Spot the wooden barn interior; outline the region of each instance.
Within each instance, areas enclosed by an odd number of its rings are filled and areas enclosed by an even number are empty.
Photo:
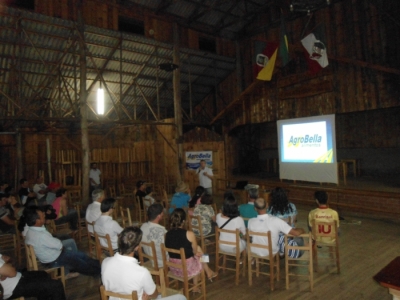
[[[207,299],[221,299],[228,293],[242,299],[392,299],[387,289],[374,280],[373,276],[400,254],[400,39],[400,0],[54,0],[1,0],[0,9],[0,178],[18,190],[20,178],[27,178],[32,185],[38,175],[43,175],[46,183],[57,182],[79,192],[82,206],[89,205],[89,171],[91,162],[96,162],[102,173],[103,188],[118,197],[127,191],[132,193],[137,180],[150,181],[160,198],[164,190],[170,199],[179,181],[189,182],[192,192],[198,184],[197,174],[185,168],[185,151],[213,151],[213,199],[220,207],[224,192],[241,180],[259,184],[264,192],[278,186],[286,189],[290,199],[299,209],[299,227],[307,228],[307,212],[315,207],[314,192],[321,189],[328,191],[330,207],[338,211],[342,219],[340,245],[342,270],[340,275],[332,266],[314,272],[314,290],[310,291],[307,279],[294,279],[286,290],[284,258],[281,262],[281,278],[272,292],[266,275],[253,276],[253,284],[249,287],[247,277],[241,278],[239,286],[234,283],[234,272],[220,272],[214,283],[207,282]],[[335,114],[337,161],[342,161],[338,185],[280,180],[277,129],[277,120],[326,115]],[[289,61],[285,66],[278,55],[271,81],[257,80],[254,74],[254,41],[279,42],[283,19],[288,37]],[[315,74],[310,74],[301,40],[317,28],[323,28],[329,65]],[[67,299],[100,299],[99,279],[81,276],[66,283]],[[99,89],[103,89],[105,101],[104,114],[98,114],[96,98]],[[237,190],[238,201],[246,202],[246,194]],[[87,240],[84,236],[77,246],[87,250]]]

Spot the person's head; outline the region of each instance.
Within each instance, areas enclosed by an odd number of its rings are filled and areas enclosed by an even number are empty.
[[[203,170],[206,166],[206,161],[205,160],[201,160],[200,163],[201,170],[202,168]]]
[[[228,197],[224,199],[222,210],[222,214],[227,217],[230,218],[234,218],[239,216],[240,214],[238,207],[238,205],[236,199],[232,196],[228,196]]]
[[[124,255],[128,255],[132,254],[137,250],[142,238],[142,232],[140,228],[131,226],[126,228],[119,234],[118,241],[118,245],[120,254]]]
[[[234,195],[233,191],[232,190],[229,190],[225,191],[225,192],[223,196],[223,199],[227,199],[225,198],[231,197],[235,198]]]
[[[36,182],[37,184],[41,184],[45,181],[44,180],[43,176],[41,176],[40,175],[36,178]]]
[[[102,213],[111,213],[114,208],[114,207],[116,200],[113,198],[108,198],[101,202],[101,206],[100,208]]]
[[[138,180],[140,181],[137,181],[136,185],[137,189],[144,191],[146,188],[146,182],[142,180]]]
[[[250,202],[254,202],[258,197],[259,193],[258,194],[258,189],[253,188],[249,188],[251,189],[248,189],[248,194],[249,200]]]
[[[181,208],[177,208],[171,213],[170,218],[170,224],[172,229],[181,227],[185,221],[186,219],[186,215],[185,211]]]
[[[265,199],[261,198],[257,198],[254,202],[254,206],[258,213],[259,214],[265,214],[267,210],[268,207],[267,202]]]
[[[0,207],[2,207],[6,205],[10,196],[10,195],[6,193],[2,193],[1,195],[0,193]]]
[[[164,209],[162,205],[159,203],[154,203],[149,206],[147,210],[147,216],[149,221],[158,223],[162,218]]]
[[[19,179],[21,180],[19,181],[22,188],[27,188],[29,185],[29,183],[27,179],[25,178],[21,178],[23,179]]]
[[[189,208],[195,207],[196,203],[200,197],[204,194],[205,190],[204,187],[200,186],[197,186],[196,188],[193,196],[189,202]]]
[[[92,193],[92,198],[93,202],[97,201],[98,202],[102,202],[104,200],[105,196],[104,190],[100,189],[95,189]]]
[[[97,168],[97,163],[91,163],[91,169],[96,170]]]
[[[67,190],[65,188],[61,188],[56,191],[56,195],[57,199],[59,197],[67,196],[66,195]]]
[[[201,198],[201,204],[209,205],[213,204],[213,199],[211,195],[209,194],[204,194]]]
[[[190,194],[190,189],[188,184],[182,181],[182,182],[179,183],[175,190],[177,194],[178,193],[185,193]]]
[[[41,227],[42,226],[45,224],[45,213],[42,211],[37,207],[27,207],[29,208],[25,208],[24,212],[26,223],[29,226]]]
[[[0,190],[3,191],[5,191],[9,185],[8,184],[7,182],[1,182],[0,186]]]
[[[273,215],[281,214],[282,215],[289,212],[289,213],[292,212],[292,207],[290,206],[288,198],[286,193],[284,189],[279,187],[277,187],[271,191],[271,195],[270,212]]]
[[[324,191],[316,191],[314,195],[318,205],[326,205],[328,201],[328,196],[326,192]]]

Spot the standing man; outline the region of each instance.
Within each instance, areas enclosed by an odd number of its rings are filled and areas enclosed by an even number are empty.
[[[213,174],[212,169],[211,169],[206,166],[206,162],[205,160],[201,160],[200,163],[200,167],[197,169],[196,174],[198,174],[199,178],[199,185],[205,188],[206,194],[212,195],[212,184]]]
[[[101,172],[97,167],[97,163],[92,163],[89,175],[90,178],[89,179],[91,187],[90,194],[96,189],[101,189]]]

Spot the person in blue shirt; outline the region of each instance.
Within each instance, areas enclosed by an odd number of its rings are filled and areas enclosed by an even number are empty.
[[[249,184],[245,186],[245,190],[247,190],[248,194],[248,202],[247,204],[243,204],[239,206],[239,211],[242,218],[256,218],[257,216],[257,212],[254,207],[254,202],[258,197],[259,193],[258,190],[259,186],[254,184]],[[245,225],[247,229],[248,221],[248,220],[245,220]]]
[[[190,189],[188,184],[184,182],[180,182],[175,190],[176,193],[173,196],[170,204],[169,215],[173,212],[175,208],[181,208],[188,207],[188,202],[189,202],[191,198],[190,193]]]

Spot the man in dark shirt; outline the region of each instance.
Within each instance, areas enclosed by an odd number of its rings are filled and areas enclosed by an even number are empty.
[[[140,198],[140,208],[143,209],[143,198],[147,196],[146,189],[146,182],[141,180],[139,180],[136,185],[137,189],[136,195],[135,196]]]
[[[0,228],[1,232],[6,233],[14,233],[15,231],[15,221],[13,217],[12,218],[12,213],[7,207],[9,194],[1,194],[0,197]]]
[[[35,204],[31,201],[35,199],[36,199],[36,194],[32,191],[29,188],[29,183],[26,178],[22,178],[20,181],[21,188],[20,189],[18,195],[19,193],[20,200],[22,204],[26,206],[33,205]]]

